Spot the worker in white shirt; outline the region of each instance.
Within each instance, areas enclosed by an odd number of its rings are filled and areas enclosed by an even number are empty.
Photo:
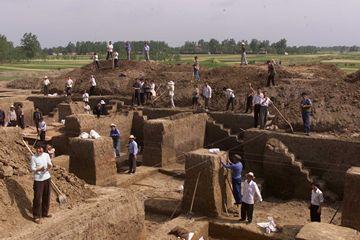
[[[91,114],[91,108],[88,102],[85,102],[84,105],[84,110],[85,114]]]
[[[205,103],[205,110],[208,110],[209,106],[209,103],[212,96],[212,90],[208,83],[206,81],[205,83],[202,90],[202,95],[204,99]]]
[[[310,212],[310,216],[311,222],[321,222],[321,214],[322,206],[324,202],[324,197],[322,191],[321,191],[316,183],[312,183],[311,200],[311,205],[309,206]]]
[[[259,189],[257,185],[253,180],[255,179],[253,172],[250,172],[246,174],[246,179],[244,183],[244,187],[242,200],[241,211],[241,217],[240,221],[245,221],[247,216],[247,220],[249,224],[250,223],[252,222],[253,215],[253,211],[255,199],[255,194],[256,196],[261,203],[262,201],[262,197]]]
[[[43,84],[43,88],[44,94],[46,97],[49,93],[49,88],[50,82],[47,76],[45,76],[44,79]]]
[[[16,127],[18,122],[17,120],[17,116],[14,105],[12,105],[11,104],[10,109],[8,116],[9,120],[7,126],[10,127]]]
[[[73,81],[69,75],[67,82],[66,80],[66,84],[65,88],[66,94],[67,96],[71,96],[72,93]]]
[[[150,59],[149,50],[150,52],[150,47],[147,42],[144,42],[144,57],[146,61],[149,61]]]
[[[266,123],[267,122],[268,108],[272,103],[272,102],[268,96],[266,91],[264,91],[263,94],[264,97],[262,99],[260,105],[260,129],[265,129]]]
[[[231,108],[233,108],[230,110],[234,111],[234,107],[235,95],[233,90],[229,88],[223,87],[223,89],[225,96],[227,100],[226,109],[227,112],[229,109],[230,104],[231,104]]]
[[[40,123],[39,121],[38,129],[40,137],[40,141],[45,141],[46,138],[46,134],[47,126],[43,118],[40,118]]]
[[[82,94],[83,102],[85,103],[89,103],[89,95],[85,89],[83,96]]]
[[[110,40],[107,46],[107,55],[106,59],[107,61],[110,57],[113,58],[113,45],[111,41]]]
[[[253,97],[253,103],[252,101],[254,112],[254,127],[257,128],[259,124],[259,118],[260,112],[261,102],[264,96],[261,89],[259,88],[258,88],[256,93]]]
[[[100,69],[99,58],[97,53],[95,52],[94,51],[93,60],[93,61],[97,70],[99,70]]]
[[[117,68],[118,66],[119,58],[119,54],[116,50],[114,53],[114,68]]]
[[[52,167],[52,163],[50,157],[48,153],[44,153],[44,150],[40,143],[36,147],[36,154],[32,156],[30,163],[30,168],[34,175],[34,182],[33,187],[34,191],[33,208],[33,218],[34,222],[40,224],[41,218],[49,218],[53,216],[49,213],[51,190],[51,177],[49,171]]]
[[[91,96],[95,95],[95,91],[96,85],[97,85],[96,80],[94,75],[91,75],[90,80],[90,88],[89,95]]]
[[[169,81],[167,86],[170,102],[170,104],[171,108],[175,108],[174,99],[174,92],[175,88],[174,87],[175,83],[173,81]]]

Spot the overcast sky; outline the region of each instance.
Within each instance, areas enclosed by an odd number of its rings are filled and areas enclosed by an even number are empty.
[[[25,32],[31,32],[37,34],[43,47],[66,45],[69,41],[86,40],[94,41],[101,40],[163,40],[174,46],[180,45],[187,40],[194,40],[215,38],[219,40],[230,38],[237,40],[257,38],[275,41],[285,37],[290,45],[360,45],[360,33],[359,29],[360,21],[360,0],[194,0],[50,0],[0,0],[0,33],[5,35],[17,45]]]

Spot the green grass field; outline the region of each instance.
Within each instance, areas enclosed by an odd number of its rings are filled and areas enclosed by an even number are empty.
[[[334,64],[348,73],[356,71],[360,68],[360,52],[354,53],[324,53],[314,54],[292,55],[248,55],[248,60],[250,64],[259,64],[264,63],[268,60],[273,59],[277,61],[281,60],[283,65],[298,64],[313,64],[317,63],[330,64]],[[0,64],[0,76],[0,80],[12,80],[17,78],[7,74],[1,74],[1,73],[18,72],[45,72],[51,70],[71,69],[83,66],[91,62],[88,56],[76,56],[76,59],[67,57],[62,59],[54,58],[44,60],[40,59],[28,61],[23,61],[14,63]],[[236,64],[240,64],[240,56],[231,54],[217,54],[213,55],[203,54],[198,55],[200,61],[203,66],[212,67],[210,68]],[[192,63],[195,55],[181,55],[180,62],[185,62]]]

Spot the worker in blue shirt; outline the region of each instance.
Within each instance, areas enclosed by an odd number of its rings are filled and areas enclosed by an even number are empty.
[[[112,137],[113,142],[113,146],[116,157],[120,157],[120,132],[116,127],[116,125],[112,123],[110,126],[111,127],[110,134],[111,139]]]
[[[232,170],[232,180],[233,194],[235,201],[235,205],[239,205],[242,203],[241,184],[241,175],[243,168],[243,164],[240,162],[241,158],[242,157],[238,156],[231,161],[233,162],[228,163],[223,160],[225,159],[221,159],[221,162],[223,166],[224,167]]]
[[[135,140],[135,138],[132,134],[131,136],[130,134],[128,147],[129,155],[129,169],[128,173],[130,174],[134,174],[136,171],[136,160],[138,152],[138,145]]]

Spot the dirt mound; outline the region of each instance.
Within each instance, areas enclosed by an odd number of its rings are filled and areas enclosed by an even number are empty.
[[[49,80],[53,83],[49,91],[62,93],[67,76],[71,76],[75,82],[74,87],[75,94],[81,94],[90,88],[89,78],[91,74],[95,74],[97,81],[97,94],[121,95],[131,97],[132,93],[132,85],[135,79],[142,78],[154,81],[160,89],[159,94],[164,93],[163,97],[157,100],[155,105],[161,107],[170,105],[166,92],[166,83],[171,80],[175,82],[175,106],[180,107],[191,107],[191,96],[194,84],[199,84],[201,89],[204,80],[209,82],[213,89],[213,96],[211,100],[210,110],[224,110],[226,102],[222,88],[225,86],[234,90],[236,95],[236,111],[244,111],[245,103],[249,82],[256,88],[261,87],[267,90],[270,96],[274,98],[274,102],[299,131],[301,129],[301,115],[299,111],[300,95],[303,91],[308,92],[314,103],[314,126],[317,131],[338,131],[342,133],[351,133],[360,129],[360,114],[358,110],[360,106],[360,92],[345,80],[346,74],[334,65],[326,65],[322,64],[314,65],[282,66],[276,66],[277,74],[275,80],[278,87],[266,88],[267,70],[266,65],[228,66],[211,69],[202,67],[201,74],[202,82],[194,83],[191,64],[168,64],[157,62],[149,62],[121,61],[119,69],[112,69],[111,61],[101,61],[101,70],[97,70],[90,64]],[[278,117],[274,122],[281,127],[286,127],[286,123]],[[12,87],[23,87],[21,82],[12,82]],[[38,83],[35,78],[33,88]],[[358,76],[354,74],[348,76]],[[201,99],[200,104],[204,104]]]
[[[32,210],[33,181],[33,177],[29,170],[29,160],[31,156],[27,149],[22,141],[22,137],[18,128],[0,128],[0,217],[0,239],[17,230],[12,226],[31,223],[32,217],[31,208]],[[88,198],[96,195],[93,192],[85,187],[85,183],[74,175],[69,173],[62,168],[55,166],[51,171],[53,181],[57,184],[59,188],[67,197],[68,201],[64,207],[73,208]],[[55,212],[60,209],[56,200],[56,196],[54,191],[52,191],[51,202],[51,212]]]
[[[347,75],[345,79],[346,82],[348,82],[352,83],[360,81],[360,70],[359,70],[355,72]]]

